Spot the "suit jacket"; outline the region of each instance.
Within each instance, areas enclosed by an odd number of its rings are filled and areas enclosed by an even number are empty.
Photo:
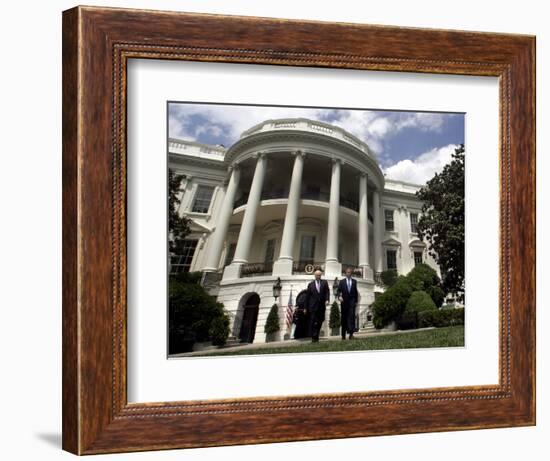
[[[324,319],[324,316],[326,308],[326,302],[330,302],[330,290],[328,284],[326,280],[320,280],[320,290],[318,293],[315,281],[309,282],[306,293],[307,297],[306,304],[307,309],[312,313],[317,313],[320,318]]]
[[[354,307],[358,302],[358,298],[357,281],[353,278],[351,279],[352,283],[351,289],[348,289],[347,279],[345,278],[339,281],[339,289],[340,295],[343,299],[342,304],[344,308],[350,307]]]

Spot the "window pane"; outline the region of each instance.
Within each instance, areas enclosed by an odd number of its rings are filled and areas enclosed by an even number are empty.
[[[182,247],[181,254],[175,255],[171,257],[171,272],[174,273],[185,272],[189,272],[196,248],[198,240],[184,240]]]
[[[385,210],[385,229],[388,231],[393,231],[394,229],[394,211],[392,210]]]
[[[192,211],[199,213],[208,213],[208,212],[213,194],[214,188],[215,187],[203,185],[198,185],[193,206]]]
[[[387,250],[386,257],[387,255],[387,268],[388,270],[393,269],[397,269],[396,260],[396,251],[394,250]]]
[[[415,265],[421,264],[423,262],[422,257],[423,252],[414,252],[414,259]]]
[[[275,239],[271,239],[267,241],[264,262],[269,263],[269,262],[273,262],[274,258],[275,248]]]
[[[314,261],[315,247],[315,236],[309,235],[304,235],[301,240],[300,253],[300,261],[307,261],[312,262]]]
[[[417,233],[418,214],[414,213],[411,213],[410,216],[411,232],[413,233]]]
[[[226,254],[224,266],[230,265],[232,261],[235,253],[236,247],[236,243],[231,243]]]

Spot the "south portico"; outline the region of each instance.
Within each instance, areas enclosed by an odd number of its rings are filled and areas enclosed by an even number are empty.
[[[224,306],[231,317],[232,335],[244,341],[261,342],[265,340],[264,328],[266,318],[275,301],[272,292],[274,281],[280,276],[283,290],[278,301],[281,327],[285,326],[285,307],[289,298],[296,300],[313,278],[313,270],[320,268],[331,289],[331,303],[334,299],[333,283],[342,277],[346,267],[351,267],[358,286],[359,298],[357,324],[362,327],[367,323],[375,292],[383,290],[379,277],[383,270],[392,269],[404,274],[420,260],[437,267],[427,253],[425,244],[417,238],[413,224],[413,216],[417,220],[422,205],[415,195],[416,185],[386,180],[375,157],[365,143],[339,127],[307,119],[266,120],[244,132],[238,141],[228,148],[174,140],[170,141],[172,163],[176,166],[185,165],[188,172],[182,197],[182,213],[191,218],[193,231],[189,241],[193,251],[187,258],[186,270],[203,272],[203,284]],[[328,326],[321,328],[328,334]]]

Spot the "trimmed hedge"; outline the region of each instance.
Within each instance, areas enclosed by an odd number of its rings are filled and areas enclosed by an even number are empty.
[[[393,286],[380,295],[378,297],[373,304],[373,323],[376,328],[380,329],[384,327],[392,321],[398,318],[404,311],[408,300],[413,291],[410,283],[405,276],[399,276],[397,280]]]
[[[435,270],[426,264],[419,264],[405,276],[398,276],[394,284],[383,293],[376,298],[372,306],[373,310],[373,320],[374,326],[378,329],[385,327],[391,322],[400,320],[405,311],[408,300],[412,293],[416,291],[426,292],[433,302],[435,307],[442,304],[444,296],[440,287],[441,281]]]
[[[418,323],[420,328],[429,327],[444,327],[464,324],[465,314],[464,308],[455,308],[451,309],[441,309],[433,311],[425,311],[418,314]]]
[[[406,308],[405,312],[420,312],[428,310],[435,310],[436,306],[429,294],[424,291],[414,291],[409,298],[407,302]]]
[[[437,309],[435,304],[429,294],[424,291],[414,291],[409,298],[405,310],[397,321],[398,328],[402,330],[418,328],[418,320],[420,312],[429,311],[433,311]]]

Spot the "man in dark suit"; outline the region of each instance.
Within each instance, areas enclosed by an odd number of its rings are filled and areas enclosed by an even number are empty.
[[[349,339],[353,339],[353,335],[355,331],[355,314],[358,297],[357,282],[352,276],[353,271],[351,267],[347,267],[345,271],[345,278],[340,281],[339,286],[339,295],[341,303],[341,329],[342,339],[346,340],[346,330],[349,334]]]
[[[321,325],[325,319],[326,306],[330,300],[330,291],[327,281],[321,279],[322,272],[318,270],[314,272],[315,279],[309,283],[306,292],[306,308],[307,312],[310,316],[311,333],[312,337],[312,342],[318,342]]]

